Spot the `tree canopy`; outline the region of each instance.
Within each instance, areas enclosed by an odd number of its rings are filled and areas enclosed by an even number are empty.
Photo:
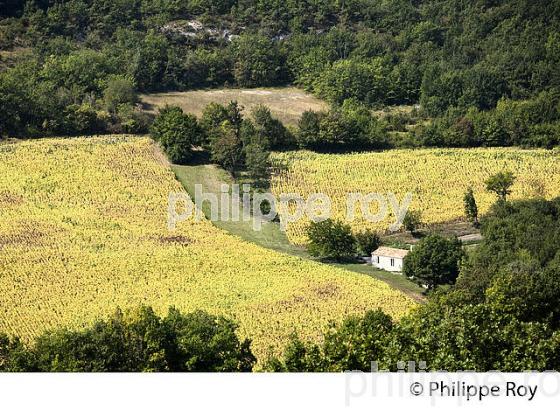
[[[0,335],[0,371],[87,372],[144,372],[148,371],[199,372],[228,372],[251,371],[256,359],[251,353],[249,340],[240,341],[235,333],[237,326],[229,320],[198,311],[186,315],[171,307],[166,317],[159,318],[150,307],[142,307],[125,313],[118,309],[109,319],[99,320],[91,326],[81,330],[58,329],[48,332],[37,338],[31,346],[25,345],[17,339],[12,339],[4,335]]]
[[[126,0],[115,2],[103,0],[78,0],[50,1],[28,0],[24,2],[8,2],[0,17],[0,50],[33,49],[9,62],[0,61],[0,110],[5,114],[0,121],[0,134],[22,136],[94,133],[106,131],[126,132],[135,127],[121,125],[132,121],[141,133],[144,121],[129,109],[117,114],[103,96],[116,93],[114,77],[127,78],[138,92],[224,86],[261,87],[295,84],[322,97],[339,107],[350,99],[371,108],[388,105],[417,104],[420,108],[413,137],[405,142],[393,135],[392,145],[483,146],[523,145],[550,147],[558,145],[560,80],[557,67],[560,62],[558,34],[560,3],[542,0],[461,1],[337,1],[333,0],[286,2],[275,0],[173,1]],[[355,132],[341,129],[337,110],[323,120],[322,135],[328,144],[348,139]],[[67,117],[87,110],[91,121],[68,121]],[[373,148],[383,147],[386,140],[376,135]],[[363,138],[349,142],[363,148]],[[72,103],[71,113],[63,112]],[[300,140],[309,145],[309,136]],[[134,104],[128,96],[125,103]]]
[[[413,248],[409,254],[405,257],[403,267],[403,273],[417,282],[425,286],[429,289],[435,289],[438,285],[453,284],[459,273],[459,263],[464,255],[461,242],[457,239],[450,240],[440,236],[434,235],[429,235],[421,240]]]

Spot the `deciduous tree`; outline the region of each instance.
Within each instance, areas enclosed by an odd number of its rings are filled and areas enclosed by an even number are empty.
[[[505,172],[500,172],[488,178],[485,182],[487,190],[496,194],[499,200],[505,202],[508,196],[511,192],[511,188],[514,183],[516,178],[512,172],[508,171],[503,171]]]
[[[441,285],[450,284],[454,283],[459,273],[459,263],[464,255],[461,242],[457,238],[449,240],[440,236],[434,235],[430,235],[421,240],[410,252],[404,259],[403,269],[403,273],[408,277],[432,290]]]
[[[350,257],[355,253],[355,240],[349,226],[339,221],[333,221],[331,218],[320,222],[311,222],[308,228],[307,233],[309,241],[307,248],[310,254],[317,257],[340,260]]]

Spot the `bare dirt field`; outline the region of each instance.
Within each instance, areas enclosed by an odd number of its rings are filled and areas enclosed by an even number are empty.
[[[183,92],[172,92],[142,95],[141,99],[147,111],[156,112],[158,108],[167,105],[179,105],[184,111],[200,116],[205,106],[212,102],[226,104],[235,99],[243,107],[246,113],[255,106],[261,104],[268,106],[274,116],[281,120],[286,125],[296,125],[302,113],[307,110],[317,110],[327,109],[327,104],[308,93],[293,87],[276,88],[236,89],[202,90]]]

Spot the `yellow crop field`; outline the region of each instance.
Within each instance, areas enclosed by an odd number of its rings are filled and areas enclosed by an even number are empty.
[[[408,191],[412,194],[410,209],[421,211],[423,222],[430,224],[450,221],[462,218],[464,214],[463,196],[468,187],[472,186],[481,213],[486,212],[495,200],[495,196],[485,190],[484,180],[494,173],[505,170],[513,172],[517,178],[512,190],[512,198],[523,198],[541,196],[549,198],[560,194],[560,150],[525,150],[510,148],[483,148],[479,149],[445,149],[395,150],[373,153],[339,154],[320,154],[309,152],[276,153],[273,159],[279,170],[272,179],[272,191],[276,195],[283,193],[295,193],[306,199],[315,192],[328,195],[331,200],[331,214],[334,219],[347,220],[347,193],[379,193],[385,196],[390,192],[395,194],[397,201],[402,201]],[[391,213],[383,221],[374,222],[365,221],[361,216],[360,208],[356,207],[356,218],[350,223],[354,231],[360,231],[367,227],[384,232],[396,220]],[[309,221],[306,217],[287,225],[287,236],[294,243],[303,245],[306,241],[305,229]],[[371,214],[375,214],[379,209],[376,202],[372,202]]]
[[[148,138],[109,137],[3,142],[0,146],[0,331],[29,340],[46,330],[61,326],[78,327],[112,313],[117,306],[125,309],[142,304],[150,305],[162,315],[171,304],[185,312],[201,309],[235,319],[240,324],[239,336],[253,338],[253,349],[260,361],[271,351],[278,353],[294,330],[308,340],[317,339],[330,321],[340,321],[344,316],[378,308],[398,318],[414,306],[413,300],[383,283],[363,275],[267,250],[219,230],[207,221],[184,221],[171,233],[167,228],[167,202],[169,193],[183,191],[160,152]]]

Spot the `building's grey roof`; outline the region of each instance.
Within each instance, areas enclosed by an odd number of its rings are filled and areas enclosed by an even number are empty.
[[[371,254],[374,256],[382,256],[394,258],[403,258],[407,255],[409,251],[407,250],[399,249],[395,248],[385,247],[381,246],[383,247],[380,247]]]

